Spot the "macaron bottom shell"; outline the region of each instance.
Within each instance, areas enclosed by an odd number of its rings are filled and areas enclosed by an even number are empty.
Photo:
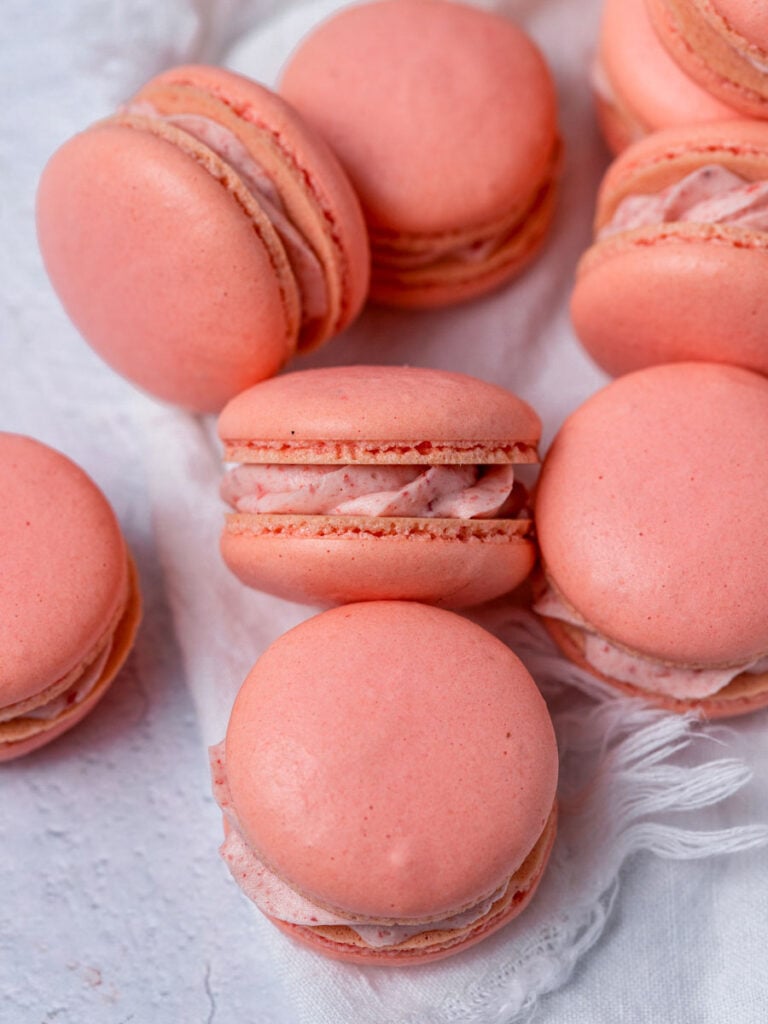
[[[691,360],[727,363],[768,375],[768,288],[768,235],[724,225],[674,224],[632,230],[597,244],[582,258],[571,302],[571,315],[577,336],[598,365],[614,376],[657,364]]]
[[[105,694],[130,653],[142,617],[142,604],[135,564],[129,555],[128,559],[129,579],[129,591],[126,606],[111,637],[109,655],[100,676],[93,689],[83,700],[66,709],[50,721],[26,719],[21,719],[17,728],[13,720],[0,725],[0,748],[0,763],[11,760],[40,748],[62,735],[77,724],[92,710]],[[34,730],[30,729],[30,722],[35,722]],[[18,734],[19,738],[14,738],[14,733]]]
[[[524,536],[531,524],[526,520],[457,520],[338,517],[228,515],[221,539],[222,558],[231,570],[244,584],[289,600],[321,605],[389,599],[413,600],[450,608],[468,607],[499,596],[515,588],[530,574],[536,558],[534,542]]]
[[[707,698],[686,700],[651,691],[605,675],[588,662],[584,656],[583,634],[581,630],[569,623],[543,616],[541,620],[550,636],[564,655],[580,668],[606,683],[630,696],[639,698],[670,711],[680,714],[694,712],[708,719],[719,719],[747,714],[768,706],[768,673],[758,674],[743,673],[715,695]]]
[[[292,939],[326,956],[340,961],[387,967],[415,966],[443,959],[476,944],[496,932],[520,914],[533,899],[546,868],[556,838],[558,810],[555,803],[541,835],[526,859],[510,882],[510,889],[492,905],[488,913],[473,924],[454,931],[426,931],[394,947],[372,947],[359,940],[355,932],[344,926],[308,927],[288,923],[270,917],[271,922]]]

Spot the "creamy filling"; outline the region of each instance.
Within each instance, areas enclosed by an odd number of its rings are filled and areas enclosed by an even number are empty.
[[[222,482],[221,493],[224,500],[239,512],[258,514],[291,514],[404,517],[479,518],[508,517],[518,500],[517,494],[513,499],[514,469],[512,465],[481,467],[470,465],[423,466],[413,465],[257,465],[245,464],[228,471]]]
[[[751,182],[722,166],[713,164],[701,167],[655,195],[629,195],[620,202],[610,222],[601,229],[598,238],[603,239],[619,233],[637,228],[673,222],[724,224],[768,232],[768,181]]]
[[[768,671],[768,656],[739,665],[712,669],[677,666],[623,650],[595,632],[571,609],[567,607],[559,596],[550,586],[533,605],[534,611],[545,617],[557,619],[579,628],[584,636],[584,659],[602,675],[634,686],[650,693],[659,693],[683,700],[708,698],[723,689],[739,675],[745,672],[759,674]]]
[[[430,239],[414,239],[418,243],[410,247],[407,243],[383,233],[372,232],[370,238],[374,266],[384,270],[394,272],[419,271],[440,263],[449,262],[469,266],[479,266],[490,260],[512,243],[521,235],[530,219],[538,208],[543,205],[553,189],[554,180],[560,157],[561,148],[558,140],[554,145],[548,168],[537,190],[531,195],[527,206],[514,214],[489,226],[471,241],[457,240],[456,236],[448,233],[444,236],[437,235]]]
[[[0,714],[0,721],[12,721],[16,718],[47,721],[54,719],[67,710],[81,703],[90,695],[98,683],[108,659],[111,649],[111,644],[107,644],[104,650],[73,684],[60,694],[44,704],[7,717]]]
[[[467,265],[480,265],[496,254],[519,230],[519,222],[513,226],[467,243],[455,244],[451,238],[443,242],[437,241],[427,249],[407,250],[379,241],[372,241],[372,250],[375,254],[377,264],[402,270],[420,270],[446,260]]]
[[[398,923],[354,920],[317,906],[282,880],[259,859],[244,839],[233,806],[226,776],[225,743],[221,742],[209,750],[214,796],[226,819],[229,829],[220,851],[234,879],[248,898],[265,914],[280,921],[305,927],[344,926],[354,930],[367,945],[376,948],[393,946],[425,932],[466,928],[487,914],[494,902],[503,896],[508,886],[507,882],[490,896],[468,909],[439,921]]]
[[[171,124],[197,139],[214,152],[237,173],[252,194],[258,198],[259,204],[280,238],[298,285],[302,302],[302,322],[303,326],[326,317],[328,310],[328,295],[325,277],[321,263],[311,246],[290,219],[275,184],[235,134],[221,124],[201,115],[181,114],[162,115],[148,101],[138,101],[125,107],[123,112],[160,119]]]

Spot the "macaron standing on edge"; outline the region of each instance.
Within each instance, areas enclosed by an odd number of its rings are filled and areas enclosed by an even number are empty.
[[[554,840],[556,821],[557,748],[545,702],[521,662],[505,645],[478,626],[450,612],[409,602],[373,602],[332,609],[300,624],[271,645],[254,666],[234,703],[225,741],[210,750],[215,795],[224,813],[227,835],[221,852],[237,884],[278,927],[314,950],[339,959],[381,965],[421,964],[461,950],[497,930],[524,909],[538,886]]]
[[[37,749],[75,725],[103,695],[129,653],[140,618],[140,597],[135,569],[112,510],[101,492],[82,470],[62,454],[30,438],[0,432],[0,545],[3,567],[0,584],[0,762]]]
[[[710,92],[746,116],[757,118],[768,118],[768,12],[762,0],[646,0],[649,14],[660,39],[683,70]]]
[[[238,463],[224,478],[221,495],[231,504],[220,542],[226,564],[247,585],[288,599],[323,605],[365,600],[410,599],[452,607],[468,607],[510,591],[531,572],[536,555],[525,488],[515,480],[515,465],[536,462],[541,423],[529,405],[504,389],[464,375],[429,369],[382,366],[351,366],[294,372],[260,383],[232,400],[220,415],[219,428],[227,462]]]
[[[599,48],[592,81],[601,129],[609,147],[616,156],[629,145],[653,131],[680,125],[742,117],[740,113],[712,95],[686,75],[670,56],[653,29],[644,0],[604,0],[600,31]]]
[[[595,223],[596,241],[580,260],[570,307],[575,331],[591,356],[607,372],[615,375],[659,363],[693,360],[733,363],[768,375],[768,122],[733,120],[666,130],[647,137],[625,151],[610,167],[600,188]]]
[[[345,8],[321,24],[297,48],[284,70],[279,90],[332,146],[359,194],[368,225],[372,250],[372,300],[403,307],[432,307],[465,300],[489,291],[517,274],[540,249],[553,216],[560,153],[554,84],[544,59],[529,38],[509,19],[466,4],[439,0],[381,0]]]
[[[768,379],[740,368],[708,363],[682,363],[653,367],[619,378],[591,397],[565,421],[548,452],[538,482],[535,510],[544,581],[535,607],[566,656],[622,690],[679,712],[694,710],[712,718],[741,714],[768,705],[768,520],[765,510],[768,487]]]
[[[48,273],[68,314],[87,340],[114,369],[157,397],[200,411],[217,411],[236,393],[279,370],[295,352],[315,347],[343,329],[358,314],[368,290],[369,252],[360,206],[334,155],[283,100],[251,80],[217,68],[190,66],[168,70],[147,83],[118,113],[68,140],[49,161],[39,185],[37,214],[40,245]]]

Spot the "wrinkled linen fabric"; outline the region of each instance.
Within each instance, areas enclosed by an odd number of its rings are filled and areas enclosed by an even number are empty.
[[[216,917],[190,917],[226,872],[212,855],[188,872],[187,852],[166,828],[190,783],[186,750],[168,752],[170,739],[187,735],[166,717],[153,747],[131,737],[131,715],[119,724],[129,738],[122,747],[114,736],[81,764],[54,750],[3,772],[8,850],[28,823],[31,843],[46,849],[44,875],[15,896],[19,861],[0,862],[5,899],[0,932],[0,989],[13,1024],[35,1024],[45,1016],[62,1022],[173,1019],[281,1024],[505,1024],[530,1018],[560,1024],[602,1024],[616,1020],[764,1024],[766,985],[760,967],[768,940],[768,898],[762,849],[721,857],[764,841],[768,799],[767,713],[724,727],[703,727],[617,696],[560,659],[530,615],[498,601],[472,615],[520,652],[545,692],[554,716],[562,756],[561,825],[549,872],[528,912],[492,938],[455,958],[403,972],[336,964],[293,945],[252,908],[248,928]],[[161,668],[169,675],[180,656],[197,712],[203,746],[221,740],[236,688],[263,647],[313,612],[242,588],[220,564],[215,543],[225,509],[218,499],[220,454],[211,419],[190,417],[139,395],[93,356],[69,324],[45,278],[34,241],[33,194],[44,160],[66,137],[113,110],[153,73],[179,61],[222,60],[269,83],[303,32],[340,3],[267,0],[137,0],[31,4],[10,0],[3,12],[10,39],[0,71],[8,100],[0,114],[0,162],[4,175],[4,241],[0,274],[0,428],[36,435],[84,464],[116,505],[141,568],[148,612],[135,657],[85,736],[122,714],[121,692],[139,694]],[[575,343],[566,308],[577,258],[589,244],[596,188],[607,160],[594,124],[587,78],[596,40],[599,0],[489,0],[481,5],[512,15],[536,38],[556,72],[566,153],[558,215],[542,255],[518,281],[476,302],[422,314],[370,308],[344,336],[292,368],[353,362],[407,363],[463,371],[512,388],[540,411],[548,443],[565,415],[606,380]],[[134,827],[134,856],[141,858],[146,836],[156,833],[166,854],[146,864],[146,880],[125,893],[119,881],[106,885],[126,854],[99,824],[112,808],[93,811],[103,776],[121,781],[110,796]],[[92,937],[72,933],[72,922],[90,901],[108,924]],[[174,923],[174,939],[161,952],[152,945],[166,917]],[[206,958],[193,984],[184,967]],[[162,616],[164,594],[173,611],[173,630]]]

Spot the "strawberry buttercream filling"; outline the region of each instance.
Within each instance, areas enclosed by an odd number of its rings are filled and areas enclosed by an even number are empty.
[[[700,167],[674,184],[653,195],[628,195],[619,203],[612,218],[599,232],[598,238],[603,239],[619,233],[643,227],[675,222],[684,222],[704,224],[722,224],[752,229],[758,231],[768,231],[768,181],[749,181],[722,166],[713,164]]]
[[[326,317],[328,309],[328,296],[325,277],[320,261],[309,243],[289,218],[277,188],[262,166],[255,160],[237,136],[224,126],[204,116],[192,114],[160,114],[152,104],[146,101],[139,101],[124,107],[126,113],[157,118],[171,124],[197,139],[220,157],[241,179],[254,197],[276,231],[282,243],[299,289],[302,302],[302,322],[303,326]]]
[[[429,467],[410,465],[259,465],[245,464],[228,471],[221,483],[222,498],[239,512],[259,514],[298,514],[399,517],[482,518],[509,517],[520,507],[517,495],[513,498],[514,469],[512,465],[481,467],[470,465],[442,465]]]
[[[768,671],[768,656],[738,665],[721,668],[711,668],[679,666],[657,660],[622,649],[591,629],[581,617],[565,604],[557,593],[549,585],[533,606],[535,611],[542,616],[560,620],[576,627],[581,631],[584,642],[584,659],[601,675],[632,685],[647,692],[661,694],[683,700],[708,698],[722,690],[739,675],[745,672],[760,673]]]
[[[509,883],[475,905],[445,919],[426,922],[410,922],[374,921],[353,919],[318,906],[295,890],[271,870],[256,854],[243,836],[233,805],[226,775],[225,745],[223,741],[209,750],[213,790],[213,794],[226,819],[228,827],[226,838],[220,848],[220,853],[234,879],[247,897],[266,915],[279,921],[304,927],[343,926],[350,928],[369,946],[377,948],[393,946],[426,932],[466,928],[487,914],[494,902],[503,896]]]
[[[109,642],[100,654],[70,686],[51,700],[40,705],[17,712],[14,705],[0,709],[0,722],[6,722],[18,719],[51,720],[73,707],[81,703],[92,693],[100,679],[109,656],[112,646]]]

